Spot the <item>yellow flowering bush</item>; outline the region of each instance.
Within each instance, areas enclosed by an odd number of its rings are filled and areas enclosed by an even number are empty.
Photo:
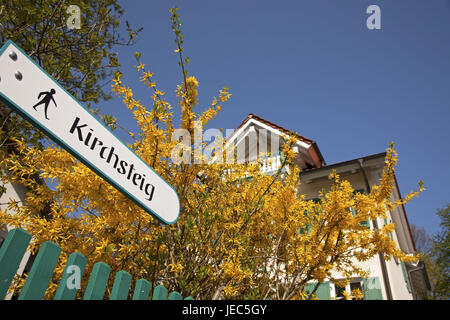
[[[149,107],[134,97],[133,91],[122,83],[121,74],[117,72],[111,89],[123,102],[136,121],[138,132],[129,134],[133,142],[130,147],[164,179],[175,188],[180,200],[181,209],[178,221],[172,225],[162,225],[68,153],[53,144],[42,150],[17,142],[17,152],[0,161],[1,167],[9,172],[8,181],[28,187],[25,206],[12,201],[8,209],[0,212],[0,223],[24,228],[33,235],[31,248],[34,253],[42,243],[48,240],[56,242],[63,250],[53,278],[60,280],[68,255],[77,250],[89,259],[82,282],[84,289],[93,265],[100,260],[111,266],[112,275],[121,270],[129,272],[135,280],[144,277],[154,285],[162,283],[170,290],[177,290],[184,296],[190,295],[198,299],[234,298],[277,299],[309,298],[303,291],[307,282],[313,280],[320,282],[331,277],[333,269],[349,276],[357,274],[367,276],[366,271],[358,267],[354,260],[365,261],[382,251],[386,257],[394,257],[409,262],[415,257],[406,256],[389,237],[393,224],[379,229],[369,229],[360,225],[361,221],[385,216],[387,211],[400,204],[390,201],[397,156],[393,147],[388,148],[384,173],[379,185],[374,187],[369,194],[354,193],[351,184],[334,173],[329,176],[333,183],[331,189],[321,194],[319,203],[308,201],[296,192],[299,182],[299,169],[291,166],[288,174],[281,175],[281,171],[293,158],[292,146],[296,141],[295,137],[289,137],[283,150],[284,160],[279,171],[271,176],[263,175],[258,164],[209,163],[205,161],[193,164],[171,162],[171,152],[179,142],[171,139],[175,129],[173,106],[164,99],[164,92],[159,89],[152,73],[139,61],[137,68],[142,82],[152,93]],[[231,95],[227,88],[222,89],[206,111],[197,114],[194,109],[198,101],[198,81],[185,70],[187,60],[182,57],[182,35],[179,29],[179,19],[176,10],[172,10],[172,21],[184,79],[176,90],[181,118],[180,127],[193,133],[195,120],[205,124],[216,115]],[[53,296],[57,286],[56,279],[47,290],[46,299]],[[16,279],[12,289],[22,286],[24,279]],[[353,217],[349,208],[356,208],[359,214]],[[418,194],[412,193],[406,200]],[[110,280],[108,291],[113,287]]]

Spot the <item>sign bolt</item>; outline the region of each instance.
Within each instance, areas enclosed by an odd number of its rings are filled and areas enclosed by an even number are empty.
[[[15,71],[15,75],[16,79],[20,81],[20,79],[21,81],[23,77],[21,73],[22,72],[17,71],[16,73]]]
[[[13,51],[12,50],[9,54],[9,56],[12,60],[16,61],[17,59],[17,54]]]

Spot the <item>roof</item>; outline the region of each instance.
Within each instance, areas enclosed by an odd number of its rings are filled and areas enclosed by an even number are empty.
[[[297,136],[298,140],[299,140],[311,146],[313,151],[312,157],[318,159],[317,167],[319,167],[326,164],[323,156],[318,147],[316,142],[312,140],[300,135],[297,133],[287,129],[267,120],[260,117],[252,113],[250,113],[227,140],[230,141],[233,137],[246,123],[252,119],[259,122],[264,124],[274,129],[284,133],[288,135],[292,135]]]
[[[250,119],[254,119],[267,125],[284,133],[290,135],[297,135],[299,139],[299,140],[311,145],[313,142],[313,140],[307,138],[299,135],[296,133],[271,122],[260,117],[252,113],[250,113],[247,117],[238,127],[235,131],[236,132],[247,123]],[[231,138],[234,134],[233,132],[233,135],[229,137]]]
[[[311,172],[317,172],[321,170],[333,169],[341,166],[348,165],[352,163],[356,163],[361,159],[365,161],[378,158],[382,158],[384,159],[386,155],[386,152],[383,152],[375,154],[366,156],[340,162],[328,165],[323,166],[319,168],[311,168],[307,170],[303,170],[300,174],[305,174]]]

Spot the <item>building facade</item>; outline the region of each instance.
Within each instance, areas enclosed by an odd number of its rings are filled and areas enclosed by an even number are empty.
[[[341,288],[328,281],[322,282],[316,292],[317,297],[324,300],[344,298],[343,291],[350,295],[352,289],[359,288],[364,295],[364,299],[373,300],[408,300],[424,298],[422,292],[430,289],[429,283],[423,263],[413,264],[407,264],[395,259],[388,260],[380,254],[367,261],[358,263],[358,265],[369,271],[370,277],[366,279],[355,277],[345,288]],[[331,188],[331,183],[327,176],[334,170],[344,179],[349,181],[357,192],[368,193],[373,185],[378,184],[383,172],[386,153],[380,153],[338,163],[327,165],[317,145],[313,140],[297,135],[298,141],[293,150],[297,153],[293,163],[301,168],[299,194],[304,194],[308,200],[318,199],[319,190]],[[239,162],[254,161],[258,154],[270,152],[272,158],[263,163],[262,170],[268,174],[276,172],[281,165],[280,152],[286,136],[292,136],[292,132],[251,113],[227,140],[227,146],[234,144],[238,154],[237,158]],[[416,251],[405,209],[402,205],[387,213],[389,219],[380,219],[372,221],[367,221],[367,227],[374,228],[379,228],[388,223],[395,223],[395,231],[390,235],[401,250],[408,254],[414,254]],[[401,200],[401,195],[396,180],[391,200]],[[310,283],[307,289],[312,289],[316,284]],[[333,274],[334,279],[340,279],[339,274]]]

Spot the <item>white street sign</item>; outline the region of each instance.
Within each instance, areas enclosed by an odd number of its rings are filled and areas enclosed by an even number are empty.
[[[0,99],[82,162],[145,210],[165,224],[173,224],[178,218],[180,207],[178,196],[173,188],[97,119],[17,46],[11,41],[7,41],[0,50]]]

